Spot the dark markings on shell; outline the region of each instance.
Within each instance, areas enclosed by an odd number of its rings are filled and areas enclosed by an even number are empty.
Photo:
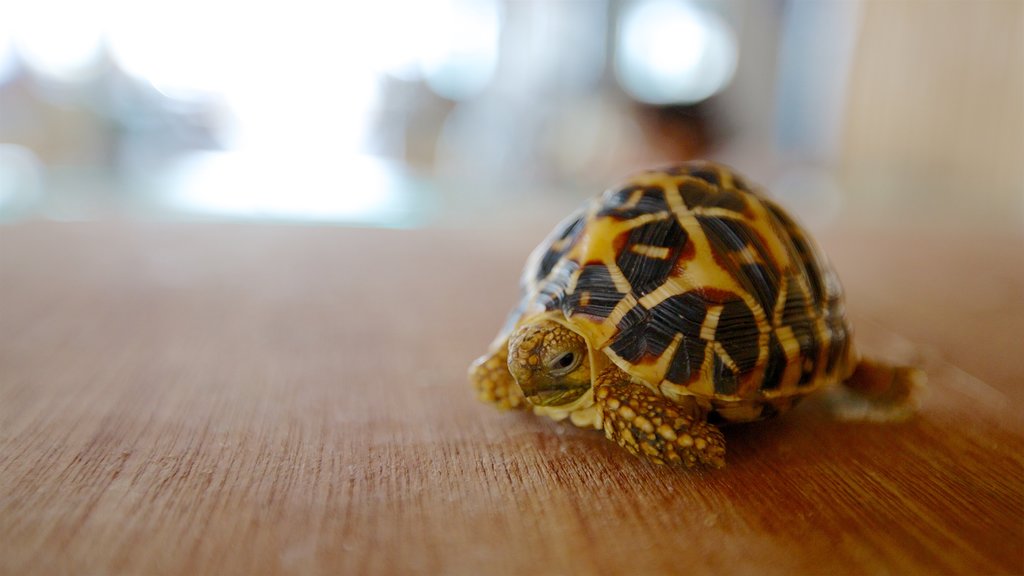
[[[798,225],[779,207],[769,200],[762,201],[770,212],[780,223],[792,242],[804,270],[804,275],[807,279],[811,289],[813,301],[819,303],[824,302],[824,291],[822,283],[823,272],[818,265],[816,258],[808,240]]]
[[[671,166],[659,171],[672,176],[692,176],[704,179],[716,185],[720,179],[715,167],[699,162],[685,162]],[[701,174],[704,176],[697,176]]]
[[[780,281],[780,275],[773,260],[759,235],[743,222],[724,218],[698,216],[698,221],[705,231],[715,253],[716,259],[740,284],[745,290],[753,295],[767,316],[771,315],[778,297]]]
[[[775,390],[779,388],[784,373],[787,365],[787,359],[784,351],[776,335],[774,333],[770,335],[768,357],[764,375],[760,388],[764,390]]]
[[[779,287],[779,275],[774,268],[762,263],[745,263],[740,265],[736,276],[742,286],[752,294],[765,312],[766,316],[770,318],[778,297]]]
[[[694,380],[700,369],[703,362],[705,353],[708,343],[696,337],[694,338],[684,338],[681,345],[674,354],[665,376],[666,380],[676,384],[685,384]]]
[[[638,186],[634,185],[623,188],[611,193],[606,194],[602,202],[602,208],[597,217],[610,217],[620,220],[631,219],[641,215],[665,211],[669,209],[663,189],[658,186]],[[638,192],[640,195],[637,202],[630,202]]]
[[[665,379],[676,384],[683,384],[689,382],[702,365],[707,343],[700,338],[700,332],[707,313],[708,302],[694,291],[666,298],[651,310],[652,321],[649,329],[653,335],[649,339],[657,340],[657,346],[663,350],[673,341],[677,334],[682,334],[682,341],[670,361]]]
[[[611,349],[622,358],[631,363],[655,362],[678,336],[682,336],[681,342],[669,364],[665,379],[677,384],[687,383],[697,374],[703,362],[707,342],[700,338],[700,333],[708,308],[708,301],[697,292],[690,292],[667,298],[649,310],[640,305],[629,311],[617,325],[619,331],[611,344]]]
[[[802,373],[798,385],[804,386],[813,382],[813,368],[818,359],[819,347],[820,346],[813,319],[808,314],[808,301],[806,296],[793,279],[790,283],[791,288],[783,307],[781,323],[790,327],[799,345],[801,368]]]
[[[567,252],[578,237],[584,226],[585,222],[585,216],[581,215],[569,223],[559,232],[541,261],[537,271],[536,278],[538,281],[543,280],[547,276],[562,257]]]
[[[582,268],[574,292],[565,299],[564,313],[570,317],[575,314],[580,313],[602,319],[607,318],[624,295],[618,291],[606,266],[602,264],[588,264]]]
[[[651,311],[651,328],[664,342],[663,350],[674,339],[676,334],[681,333],[686,339],[699,339],[702,325],[706,317],[708,305],[707,301],[699,293],[694,291],[669,297],[656,305]]]
[[[755,241],[755,237],[752,231],[742,223],[733,219],[705,216],[697,216],[698,221],[705,232],[714,249],[720,252],[738,252],[748,246],[752,246]]]
[[[820,343],[816,333],[809,325],[802,325],[799,331],[794,327],[794,333],[797,333],[800,346],[802,363],[801,368],[801,376],[797,386],[807,386],[813,384],[814,367],[817,362],[820,348]]]
[[[650,222],[620,235],[616,240],[617,264],[638,297],[641,297],[664,283],[672,272],[688,239],[685,231],[674,218],[667,218],[662,220]],[[660,257],[663,252],[665,257]]]
[[[729,189],[714,188],[703,182],[691,179],[679,183],[678,187],[680,194],[688,208],[692,209],[702,207],[717,207],[740,213],[747,211],[747,204],[742,193]]]
[[[652,344],[648,339],[649,314],[646,308],[639,304],[623,316],[617,325],[618,332],[611,344],[611,349],[623,359],[633,364],[639,364],[644,357],[649,355]]]
[[[796,277],[791,275],[787,279],[787,286],[789,286],[782,311],[781,324],[786,325],[792,325],[807,323],[807,307],[809,304],[808,300]]]
[[[535,300],[536,304],[543,306],[545,310],[552,310],[562,307],[565,300],[565,294],[572,275],[579,267],[578,263],[572,260],[567,259],[560,262],[548,276],[545,282],[541,285]]]
[[[716,354],[714,358],[712,373],[715,393],[725,395],[732,395],[736,393],[738,388],[738,380],[736,374],[722,360],[720,356]]]
[[[536,279],[539,281],[543,280],[551,271],[553,267],[561,257],[562,253],[559,251],[549,249],[541,261],[540,265],[537,272]]]
[[[758,348],[759,330],[754,315],[748,306],[741,299],[735,299],[724,303],[719,318],[715,333],[715,338],[722,346],[732,359],[741,373],[746,373],[754,368],[758,357],[759,347]]]
[[[717,171],[709,168],[697,168],[690,171],[690,175],[696,178],[703,180],[716,187],[721,186],[720,176]]]

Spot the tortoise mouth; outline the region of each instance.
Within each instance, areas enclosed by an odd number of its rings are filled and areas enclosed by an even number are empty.
[[[570,404],[582,397],[591,388],[589,386],[563,387],[565,386],[543,388],[535,391],[531,395],[527,396],[527,400],[533,405],[551,407],[555,407]]]

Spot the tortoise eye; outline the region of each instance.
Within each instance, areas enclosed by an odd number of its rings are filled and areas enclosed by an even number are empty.
[[[556,362],[556,367],[563,369],[568,368],[574,364],[575,360],[575,354],[572,352],[568,352],[560,357]]]

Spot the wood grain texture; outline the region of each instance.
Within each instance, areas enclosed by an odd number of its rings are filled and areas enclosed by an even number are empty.
[[[1019,345],[1024,325],[1020,239],[965,238],[952,247],[933,238],[837,233],[823,240],[845,279],[861,344],[877,354],[918,357],[931,374],[932,392],[919,418],[901,425],[843,423],[833,418],[824,395],[776,421],[728,428],[729,465],[722,471],[690,472],[642,463],[596,434],[517,413],[500,413],[473,400],[464,374],[469,360],[483,351],[513,300],[518,267],[543,230],[519,233],[492,231],[390,231],[214,224],[37,224],[0,227],[0,574],[589,574],[650,573],[725,574],[1008,574],[1024,572],[1024,372]],[[969,257],[1002,249],[1017,259]],[[961,275],[948,274],[948,259],[962,257]]]

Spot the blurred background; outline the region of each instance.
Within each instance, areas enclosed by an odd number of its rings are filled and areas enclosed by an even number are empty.
[[[922,223],[1024,230],[1024,2],[1016,0],[931,1],[669,0],[390,0],[352,3],[111,0],[0,0],[0,221],[130,218],[238,219],[390,226],[466,225],[514,222],[551,204],[571,206],[634,169],[678,159],[708,156],[731,164],[778,196],[813,227],[825,227],[841,218],[880,224]]]

